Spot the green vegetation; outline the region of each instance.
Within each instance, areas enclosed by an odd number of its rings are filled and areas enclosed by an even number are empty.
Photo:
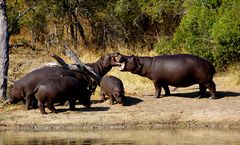
[[[240,18],[240,1],[238,0],[130,0],[106,0],[102,1],[90,0],[86,1],[82,0],[27,0],[7,0],[8,9],[8,19],[11,27],[18,14],[30,7],[35,10],[30,11],[18,21],[17,26],[8,28],[14,33],[9,45],[13,46],[23,46],[18,44],[23,44],[32,48],[36,48],[46,50],[60,46],[65,42],[71,43],[76,49],[83,48],[87,50],[93,49],[100,50],[107,48],[112,48],[127,47],[128,49],[147,50],[155,50],[160,54],[165,54],[188,53],[203,57],[212,61],[219,70],[224,70],[230,64],[240,62]]]
[[[186,0],[184,3],[185,10],[185,14],[182,19],[180,24],[173,36],[169,39],[161,39],[155,46],[156,50],[160,53],[189,53],[204,57],[212,61],[218,69],[223,70],[231,63],[238,62],[240,61],[240,19],[238,18],[240,14],[240,1],[238,0],[198,0]]]

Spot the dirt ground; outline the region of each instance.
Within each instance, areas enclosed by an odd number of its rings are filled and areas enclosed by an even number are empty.
[[[122,106],[118,104],[110,105],[108,101],[101,103],[97,100],[100,99],[97,92],[92,98],[93,103],[91,109],[87,109],[80,105],[76,105],[77,111],[69,111],[67,106],[59,106],[55,107],[60,110],[58,114],[51,113],[44,115],[41,114],[38,109],[32,110],[26,110],[23,105],[15,105],[13,106],[9,105],[0,108],[0,130],[66,130],[89,129],[101,129],[106,128],[110,129],[135,128],[195,128],[203,127],[220,128],[240,128],[240,85],[233,84],[224,76],[217,76],[214,80],[217,85],[217,95],[218,99],[212,100],[205,98],[197,99],[193,98],[197,95],[198,90],[198,86],[196,85],[186,88],[177,88],[177,90],[173,90],[174,88],[170,88],[172,96],[155,99],[151,95],[155,92],[151,82],[146,82],[142,88],[138,88],[136,83],[136,90],[134,91],[128,92],[128,88],[125,87],[126,93],[126,106]],[[46,111],[50,112],[47,108]]]

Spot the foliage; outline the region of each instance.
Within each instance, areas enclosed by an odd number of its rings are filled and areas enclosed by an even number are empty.
[[[238,18],[240,6],[240,1],[236,0],[232,1],[228,0],[187,0],[183,3],[186,10],[186,13],[182,19],[180,24],[176,31],[171,39],[163,41],[159,41],[155,46],[156,50],[160,53],[188,53],[204,57],[212,61],[218,69],[223,70],[229,64],[236,61],[240,61],[240,53],[239,49],[240,37],[240,22]],[[166,45],[161,45],[162,42]]]
[[[218,48],[216,56],[216,60],[218,64],[222,66],[230,63],[236,61],[240,61],[240,21],[239,17],[240,13],[240,1],[238,0],[234,0],[230,1],[224,0],[222,6],[219,10],[219,17],[215,24],[213,25],[211,37],[213,38],[213,41],[217,48]]]
[[[150,48],[156,41],[159,36],[172,35],[179,23],[181,16],[180,10],[182,2],[175,0],[164,0],[160,1],[152,0],[134,0],[130,1],[126,0],[110,0],[100,1],[90,0],[86,1],[80,0],[50,0],[46,1],[42,0],[37,1],[35,0],[16,0],[14,1],[8,0],[8,5],[9,9],[8,13],[10,20],[15,18],[17,14],[18,14],[28,7],[32,7],[36,10],[30,14],[18,23],[22,25],[17,29],[19,30],[23,27],[27,27],[32,38],[32,43],[40,43],[49,46],[57,44],[63,41],[68,41],[84,46],[91,45],[102,48],[109,46],[114,47],[120,44],[125,45],[129,47],[137,45]]]

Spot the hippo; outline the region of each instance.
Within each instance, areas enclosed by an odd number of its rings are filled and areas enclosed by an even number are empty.
[[[10,90],[10,96],[9,100],[10,104],[16,103],[22,100],[26,100],[26,105],[27,109],[33,108],[37,108],[37,101],[35,97],[34,96],[34,90],[40,81],[46,80],[54,77],[63,76],[71,76],[76,78],[80,81],[84,82],[82,88],[89,89],[89,85],[88,81],[83,78],[82,74],[77,71],[68,70],[58,66],[54,67],[44,67],[33,71],[27,74],[23,77],[14,83],[13,87]],[[103,76],[115,66],[119,66],[119,62],[116,62],[115,57],[119,55],[119,53],[111,53],[113,54],[108,54],[103,56],[97,61],[94,63],[88,63],[87,65],[93,68],[93,69],[98,75],[102,77]],[[96,86],[95,86],[88,91],[94,92],[96,88]]]
[[[82,82],[82,89],[88,89],[88,81],[86,81],[80,73],[76,71],[67,70],[61,67],[45,67],[31,72],[19,80],[15,82],[15,83],[11,89],[10,91],[10,95],[9,102],[12,104],[24,99],[26,99],[26,105],[27,109],[30,109],[30,107],[37,108],[37,101],[35,97],[34,89],[35,89],[39,82],[48,80],[49,79],[56,77],[65,76],[69,76],[77,78],[78,80]],[[91,91],[90,89],[87,91]]]
[[[216,72],[214,66],[207,60],[200,57],[188,54],[178,54],[174,55],[163,55],[151,57],[147,56],[139,57],[133,55],[131,56],[119,55],[116,60],[117,61],[122,63],[121,68],[120,66],[120,71],[128,71],[134,74],[149,78],[151,80],[152,80],[155,87],[155,93],[154,97],[159,99],[161,92],[161,88],[165,89],[165,96],[170,95],[170,91],[168,85],[176,87],[186,87],[190,86],[194,84],[199,84],[200,90],[197,98],[204,97],[207,87],[209,90],[211,95],[208,99],[214,99],[216,94],[216,86],[213,80],[213,76]]]
[[[77,99],[81,103],[88,108],[90,107],[91,103],[90,99],[91,93],[83,91],[81,87],[81,81],[79,81],[74,77],[66,76],[62,76],[64,77],[58,76],[60,77],[55,77],[39,82],[34,91],[36,98],[38,101],[38,105],[39,109],[42,114],[46,114],[45,109],[45,104],[52,112],[57,113],[57,112],[54,106],[54,103],[59,102],[62,104],[67,101],[69,102],[70,110],[75,110],[75,103]]]
[[[108,76],[104,76],[101,80],[100,85],[100,95],[102,99],[100,100],[105,101],[105,95],[106,95],[110,97],[110,104],[113,105],[115,101],[120,104],[124,105],[124,96],[125,96],[123,83],[122,82],[119,78],[116,77],[111,75],[106,75]]]

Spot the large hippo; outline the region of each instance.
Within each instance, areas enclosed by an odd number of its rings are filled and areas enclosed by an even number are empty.
[[[10,95],[9,102],[12,103],[16,103],[22,100],[26,100],[26,105],[29,110],[31,106],[35,108],[36,106],[37,108],[37,103],[36,99],[34,95],[34,90],[37,85],[40,81],[46,80],[54,77],[63,76],[71,76],[76,78],[80,81],[84,82],[82,88],[89,89],[88,82],[83,78],[82,74],[76,71],[67,70],[61,67],[45,67],[38,69],[31,72],[26,75],[14,83],[13,87],[10,90]],[[99,60],[94,63],[88,63],[87,65],[93,68],[93,69],[98,75],[102,77],[103,76],[109,71],[110,71],[113,66],[117,66],[120,64],[115,61],[115,57],[119,55],[119,53],[111,53],[113,54],[108,54],[104,56],[102,56]],[[91,92],[95,91],[96,87],[90,89]]]
[[[106,75],[108,76],[104,76],[101,80],[100,85],[101,90],[100,91],[100,95],[103,101],[105,100],[105,95],[109,96],[110,98],[110,104],[113,105],[115,101],[120,104],[124,104],[124,98],[125,94],[124,91],[124,87],[122,81],[118,78],[111,75]]]
[[[142,57],[132,56],[118,55],[117,61],[121,62],[122,66],[120,67],[120,71],[129,71],[134,74],[137,74],[141,76],[146,77],[152,80],[156,90],[155,94],[155,98],[159,98],[161,93],[161,88],[165,89],[165,96],[170,95],[170,91],[168,85],[178,87],[186,87],[190,86],[194,84],[199,84],[200,88],[198,98],[203,97],[205,94],[207,87],[211,94],[210,100],[215,98],[216,90],[215,84],[213,81],[213,76],[215,73],[215,69],[213,65],[207,60],[197,56],[186,54],[178,54],[176,55],[164,55],[152,57]]]
[[[74,77],[66,76],[62,76],[64,77],[58,76],[60,77],[55,77],[39,82],[35,89],[34,90],[36,98],[38,101],[38,105],[39,109],[42,114],[46,114],[45,109],[45,104],[48,108],[48,109],[55,113],[57,112],[54,106],[54,103],[59,102],[62,104],[67,101],[69,102],[70,110],[75,110],[75,103],[77,99],[81,103],[88,108],[90,107],[91,103],[90,99],[91,93],[92,92],[86,91],[81,87],[83,83]]]
[[[39,83],[39,82],[43,81],[47,81],[47,80],[55,77],[66,76],[70,76],[76,78],[80,81],[82,85],[81,84],[82,91],[84,88],[87,92],[87,90],[91,92],[91,89],[88,89],[88,81],[84,79],[84,78],[81,73],[80,73],[76,71],[67,70],[61,67],[45,67],[31,72],[19,80],[15,82],[15,83],[11,89],[10,91],[10,95],[9,102],[11,103],[15,103],[22,100],[26,99],[26,105],[27,109],[30,109],[30,107],[36,108],[37,104],[37,101],[35,97],[35,93],[34,90]]]

